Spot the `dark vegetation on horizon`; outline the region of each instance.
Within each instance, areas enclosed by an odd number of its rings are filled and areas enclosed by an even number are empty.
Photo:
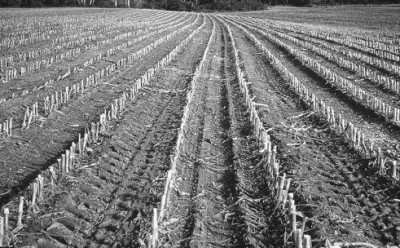
[[[132,8],[148,8],[174,10],[189,11],[238,11],[259,10],[268,9],[268,6],[277,5],[302,6],[324,5],[329,6],[347,4],[400,4],[400,0],[5,0],[0,0],[0,7],[64,7],[71,6],[94,7],[127,7],[129,1]]]

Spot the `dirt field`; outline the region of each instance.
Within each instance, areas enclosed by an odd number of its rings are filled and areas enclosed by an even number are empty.
[[[305,23],[314,25],[335,26],[339,26],[342,28],[353,28],[358,29],[360,28],[368,30],[391,32],[396,31],[398,26],[400,25],[398,15],[400,9],[400,5],[356,5],[352,6],[346,5],[339,5],[335,6],[317,6],[310,8],[299,8],[295,7],[271,6],[268,10],[239,13],[234,13],[238,15],[263,19],[285,21],[300,23]]]
[[[397,6],[371,7],[347,7],[295,9],[278,7],[263,12],[211,14],[186,13],[151,10],[103,9],[44,9],[32,10],[2,9],[0,44],[0,100],[1,143],[0,148],[0,246],[31,247],[394,247],[400,246],[400,188],[397,164],[400,159],[400,50]],[[363,18],[367,12],[371,18]]]

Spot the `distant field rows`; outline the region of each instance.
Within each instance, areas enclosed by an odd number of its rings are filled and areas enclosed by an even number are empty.
[[[287,8],[248,13],[210,14],[131,9],[2,9],[0,23],[0,138],[0,246],[35,247],[347,247],[388,247],[400,244],[399,170],[400,152],[400,54],[399,33],[385,25],[386,30],[367,29],[364,25],[346,28],[334,16],[315,26],[295,9]],[[351,14],[338,7],[327,11],[342,16]],[[287,19],[275,16],[278,10],[287,15]]]

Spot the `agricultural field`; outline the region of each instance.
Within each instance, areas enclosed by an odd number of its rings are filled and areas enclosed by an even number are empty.
[[[0,246],[11,247],[290,247],[398,247],[400,243],[400,190],[398,165],[400,158],[400,31],[397,25],[400,13],[397,6],[375,7],[347,7],[298,9],[281,7],[260,12],[236,13],[195,13],[132,9],[63,8],[43,9],[1,9],[0,30]]]
[[[389,33],[394,32],[398,32],[398,28],[400,24],[399,13],[400,9],[400,5],[396,4],[391,5],[355,5],[351,6],[347,5],[325,6],[321,6],[310,8],[302,8],[283,6],[276,6],[264,11],[241,12],[233,13],[234,14],[249,17],[254,17],[260,19],[264,19],[280,21],[288,21],[300,23],[305,23],[315,25],[324,25],[345,28],[352,27],[356,29],[362,29],[379,31],[383,31]]]

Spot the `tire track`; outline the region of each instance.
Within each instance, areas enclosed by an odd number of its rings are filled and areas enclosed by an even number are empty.
[[[172,192],[170,204],[167,224],[172,219],[180,219],[173,228],[178,230],[170,234],[170,243],[175,246],[186,247],[201,247],[219,245],[226,246],[230,241],[230,231],[229,224],[222,221],[226,213],[223,209],[224,200],[220,191],[224,184],[221,180],[226,168],[222,145],[222,140],[220,132],[224,132],[220,125],[221,118],[220,97],[220,88],[222,77],[220,73],[223,58],[221,49],[220,28],[216,28],[216,33],[211,42],[210,52],[206,56],[215,55],[206,60],[199,81],[195,83],[194,103],[191,107],[187,125],[188,129],[185,135],[185,148],[178,159],[177,172],[177,180],[178,184],[175,192]]]
[[[208,59],[201,74],[202,76],[196,86],[193,103],[190,110],[182,155],[178,158],[176,182],[172,194],[166,222],[162,228],[167,234],[163,246],[196,247],[267,247],[264,236],[268,225],[266,216],[263,212],[270,202],[262,203],[253,199],[268,195],[264,188],[260,190],[266,184],[262,166],[256,166],[261,158],[251,153],[257,151],[257,146],[253,139],[247,140],[251,134],[250,127],[243,100],[238,93],[238,83],[233,68],[231,49],[226,32],[220,22],[216,22],[216,37],[212,41]]]
[[[232,223],[239,223],[234,228],[234,235],[231,239],[240,240],[239,247],[269,247],[267,246],[281,247],[284,234],[282,229],[283,225],[272,225],[272,223],[279,223],[280,215],[274,210],[275,206],[267,182],[267,172],[265,171],[259,151],[259,146],[252,136],[253,134],[251,127],[250,118],[245,105],[245,100],[241,92],[235,68],[235,58],[232,53],[234,46],[232,38],[229,34],[226,26],[222,21],[225,44],[224,50],[225,56],[224,70],[227,79],[222,87],[224,92],[223,96],[226,100],[225,106],[229,106],[226,112],[226,116],[229,117],[230,122],[229,129],[229,136],[230,142],[226,142],[230,152],[228,157],[232,160],[232,167],[230,168],[231,178],[228,178],[227,183],[235,194],[233,201],[229,207],[235,214],[231,217]]]
[[[227,246],[234,245],[243,246],[243,243],[238,238],[238,243],[234,244],[230,238],[233,236],[232,227],[227,220],[227,215],[230,214],[224,206],[231,203],[229,198],[234,199],[235,192],[231,192],[231,187],[227,186],[225,181],[232,180],[232,173],[230,173],[229,168],[232,164],[228,157],[230,152],[225,146],[227,131],[230,127],[229,120],[224,112],[225,105],[221,90],[221,83],[225,77],[223,68],[225,59],[223,37],[220,25],[216,30],[216,39],[213,44],[213,48],[209,54],[214,54],[210,58],[206,68],[210,68],[204,81],[208,84],[206,93],[204,110],[205,109],[202,141],[199,148],[198,168],[198,182],[193,184],[196,194],[191,193],[191,197],[195,199],[194,228],[189,240],[182,246],[187,247],[205,247],[217,245]]]

